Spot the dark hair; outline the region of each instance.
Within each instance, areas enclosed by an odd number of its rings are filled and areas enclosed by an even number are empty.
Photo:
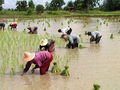
[[[61,32],[61,29],[59,29],[58,32]]]
[[[55,40],[49,39],[48,38],[48,42],[47,45],[43,46],[40,45],[39,48],[41,50],[49,50],[49,49],[55,42]]]
[[[88,35],[91,35],[91,32],[88,32]]]

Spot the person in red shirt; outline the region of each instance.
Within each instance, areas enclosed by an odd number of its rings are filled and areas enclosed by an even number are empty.
[[[52,53],[54,52],[55,42],[54,40],[53,44],[52,42],[48,49],[48,51],[40,51],[35,53],[25,52],[24,51],[24,56],[23,61],[27,62],[22,74],[21,73],[22,76],[28,71],[32,64],[35,64],[35,66],[31,71],[33,74],[35,71],[35,69],[39,68],[40,70],[40,75],[43,75],[48,71],[51,61],[52,63],[53,57]]]
[[[9,25],[11,28],[11,30],[15,30],[17,28],[17,24],[15,23]]]

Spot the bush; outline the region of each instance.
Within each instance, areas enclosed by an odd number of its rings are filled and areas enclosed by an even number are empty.
[[[31,15],[32,13],[32,9],[30,8],[28,8],[27,13],[27,15]]]
[[[42,13],[43,13],[44,9],[44,6],[39,4],[39,5],[36,6],[36,10],[37,14]]]

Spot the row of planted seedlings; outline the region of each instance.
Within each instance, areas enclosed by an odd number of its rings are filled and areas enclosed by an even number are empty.
[[[23,56],[23,52],[26,51],[37,51],[39,46],[40,38],[43,38],[35,35],[31,35],[25,34],[21,32],[5,31],[7,32],[0,32],[0,38],[1,36],[0,41],[1,41],[0,44],[0,55],[1,59],[0,68],[0,75],[6,74],[7,73],[16,74],[14,73],[20,69],[20,66],[24,66],[21,64],[25,64],[22,61]]]
[[[65,42],[61,39],[55,36],[56,35],[51,35],[48,33],[47,33],[43,36],[39,35],[41,36],[35,35],[31,35],[21,32],[16,32],[8,30],[7,32],[7,30],[3,32],[0,32],[0,42],[1,40],[0,45],[0,75],[3,75],[7,73],[15,74],[18,70],[19,73],[19,70],[23,70],[25,64],[26,63],[22,62],[23,54],[23,52],[26,51],[34,52],[39,51],[39,47],[40,41],[42,38],[53,39],[56,41],[56,44],[58,47],[66,45],[65,44]]]

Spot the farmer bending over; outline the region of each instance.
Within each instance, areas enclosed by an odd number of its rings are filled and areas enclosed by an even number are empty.
[[[42,39],[40,43],[39,49],[42,50],[46,50],[47,51],[51,45],[55,42],[54,40],[50,39],[46,40],[48,39]]]
[[[68,26],[67,28],[63,29],[59,29],[58,32],[64,34],[70,35],[72,31],[72,29]]]
[[[39,68],[40,69],[40,73],[41,75],[45,74],[48,70],[51,62],[53,59],[52,52],[53,54],[54,50],[55,42],[53,42],[49,48],[48,51],[41,51],[36,53],[24,52],[24,56],[23,61],[27,62],[26,65],[25,69],[24,69],[22,74],[20,75],[24,75],[29,69],[31,65],[31,64],[35,64],[35,67],[30,71],[33,73],[34,73],[36,68]]]
[[[11,28],[11,30],[15,30],[17,28],[17,24],[15,23],[9,25]]]
[[[79,37],[80,36],[72,35],[63,34],[61,38],[62,38],[66,41],[70,41],[69,42],[66,46],[68,48],[72,48],[73,49],[79,46],[79,40],[80,42]]]
[[[34,27],[30,27],[26,28],[30,31],[27,33],[32,34],[37,34],[37,31],[38,27],[36,26],[32,26]]]
[[[0,23],[0,29],[1,31],[3,29],[4,31],[5,25],[4,23]]]
[[[90,41],[90,42],[94,42],[94,40],[96,44],[100,42],[102,35],[97,31],[93,31],[95,32],[87,32],[87,35],[90,36],[91,36]]]

